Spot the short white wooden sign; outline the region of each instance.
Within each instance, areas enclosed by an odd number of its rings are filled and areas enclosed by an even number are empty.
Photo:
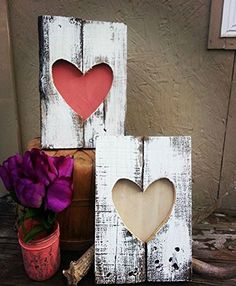
[[[39,39],[40,61],[40,86],[41,108],[41,144],[43,148],[51,149],[58,148],[94,148],[97,136],[104,135],[124,135],[124,129],[126,106],[126,90],[127,74],[126,70],[127,54],[127,26],[122,23],[91,21],[87,21],[72,17],[50,16],[39,16]]]
[[[126,136],[107,136],[98,138],[96,150],[96,187],[95,210],[95,275],[97,284],[116,284],[135,283],[147,281],[157,282],[162,281],[182,281],[189,280],[191,275],[191,263],[192,251],[191,240],[192,236],[191,219],[192,206],[191,195],[191,138],[182,136],[178,137],[150,137],[146,138]]]

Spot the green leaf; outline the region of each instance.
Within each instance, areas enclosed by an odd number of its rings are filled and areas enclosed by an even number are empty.
[[[23,240],[24,240],[25,243],[30,242],[33,238],[34,240],[35,236],[44,231],[45,231],[45,229],[43,225],[42,224],[38,224],[40,225],[37,225],[31,228],[31,230],[25,235]]]

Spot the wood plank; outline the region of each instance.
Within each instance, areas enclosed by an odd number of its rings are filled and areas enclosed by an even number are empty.
[[[83,146],[83,134],[82,121],[76,114],[67,104],[54,86],[52,76],[52,66],[55,61],[62,59],[69,61],[81,70],[82,70],[82,56],[81,29],[82,25],[80,20],[73,18],[65,17],[41,16],[39,19],[39,32],[40,54],[40,86],[41,108],[41,146],[46,149],[63,148],[77,148]]]
[[[135,283],[145,281],[146,276],[145,261],[145,246],[131,235],[124,226],[115,208],[112,198],[112,189],[118,179],[125,178],[135,182],[138,186],[142,187],[142,155],[139,150],[142,150],[142,138],[110,136],[108,137],[99,137],[97,141],[96,158],[96,187],[95,210],[95,275],[97,284],[114,284]]]
[[[148,137],[144,142],[144,168],[143,187],[145,188],[154,181],[161,178],[167,178],[174,184],[176,192],[176,200],[173,211],[169,219],[162,229],[155,236],[152,240],[147,243],[147,280],[152,282],[163,281],[181,281],[190,280],[191,276],[192,238],[192,227],[191,222],[192,216],[192,196],[191,192],[192,188],[191,173],[191,137]]]
[[[226,126],[225,143],[222,156],[223,156],[221,175],[221,179],[219,187],[219,197],[222,197],[222,201],[221,208],[225,208],[233,210],[236,210],[236,178],[236,147],[234,142],[236,141],[236,68],[235,70],[236,58],[234,64],[234,72],[232,82],[229,106],[226,122]]]
[[[200,223],[193,226],[193,256],[201,260],[211,262],[219,261],[229,263],[233,263],[236,259],[236,229],[235,210],[233,214],[233,212],[226,211],[224,212],[218,212],[211,214],[208,218],[204,220]]]
[[[8,196],[4,196],[0,198],[0,240],[1,242],[5,241],[7,243],[11,243],[16,241],[16,224],[17,218],[16,207],[16,203]]]
[[[126,105],[126,60],[127,40],[126,25],[119,23],[115,23],[92,21],[85,21],[83,27],[83,71],[85,72],[95,65],[102,63],[108,64],[113,69],[113,83],[110,91],[104,103],[100,105],[100,106],[93,115],[91,115],[84,125],[84,143],[86,147],[93,148],[94,144],[93,139],[100,135],[111,134],[117,135],[124,134],[124,128]]]
[[[106,134],[111,135],[124,135],[125,133],[126,104],[127,72],[127,26],[122,23],[113,23],[113,30],[112,32],[113,44],[112,48],[114,56],[109,61],[109,63],[113,69],[114,73],[113,85],[110,94],[105,103],[104,109],[105,115],[105,130]],[[120,120],[115,119],[120,117]]]
[[[1,116],[0,125],[0,129],[3,133],[4,130],[4,137],[2,133],[0,143],[0,162],[1,162],[13,154],[20,151],[21,147],[20,128],[19,129],[18,113],[15,89],[14,75],[12,53],[12,48],[11,44],[9,27],[8,10],[8,0],[0,1],[0,36],[1,40],[0,51],[0,63],[1,61],[0,70],[0,85],[1,89],[0,112]],[[0,196],[5,195],[5,189],[0,179]]]

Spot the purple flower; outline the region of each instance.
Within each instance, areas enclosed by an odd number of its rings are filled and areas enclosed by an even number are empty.
[[[8,191],[14,191],[15,183],[15,182],[17,178],[22,172],[21,166],[22,164],[22,157],[18,154],[15,155],[10,157],[6,160],[4,161],[2,165],[0,165],[0,176],[5,186]]]
[[[42,209],[58,212],[64,209],[70,204],[72,196],[72,183],[73,161],[72,157],[51,157],[39,149],[33,149],[30,151],[26,151],[23,157],[18,154],[9,158],[0,165],[0,176],[4,183],[7,190],[11,192],[16,201],[26,207],[36,208],[45,207]]]
[[[40,182],[34,183],[29,179],[27,178],[18,178],[16,184],[16,190],[15,188],[16,195],[19,201],[23,206],[28,207],[34,208],[38,208],[41,206],[43,199],[45,195],[45,188],[44,184]]]
[[[22,158],[22,156],[18,154],[7,159],[0,166],[0,176],[6,188],[16,202],[27,208],[20,221],[23,223],[25,219],[32,218],[42,222],[43,230],[44,234],[48,234],[49,230],[53,227],[55,220],[55,216],[52,212],[58,213],[70,205],[72,198],[72,185],[73,159],[70,157],[51,157],[39,149],[33,149],[30,151],[26,151]],[[34,232],[29,231],[24,237],[26,243],[35,237]]]
[[[57,213],[60,212],[69,206],[71,202],[72,196],[72,189],[71,182],[72,181],[67,178],[58,178],[54,180],[54,181],[49,187],[47,191],[47,195],[45,201],[45,208],[49,210],[51,210]]]

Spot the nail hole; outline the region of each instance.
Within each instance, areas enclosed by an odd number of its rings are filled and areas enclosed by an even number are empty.
[[[129,276],[133,276],[134,274],[132,270],[129,274]]]
[[[169,260],[170,263],[172,261],[172,257],[170,257]]]
[[[106,277],[110,277],[111,273],[107,273]]]
[[[157,247],[154,247],[154,250],[157,250]]]
[[[179,269],[179,265],[178,267],[177,263],[175,263],[172,265],[176,271],[177,270]]]
[[[180,250],[180,248],[179,247],[175,247],[175,249],[178,253]]]
[[[159,260],[157,260],[159,259],[155,260],[155,264],[159,264]]]

